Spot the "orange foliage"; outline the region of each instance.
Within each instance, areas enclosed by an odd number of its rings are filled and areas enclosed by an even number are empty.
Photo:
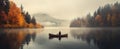
[[[2,18],[1,19],[2,21],[6,21],[7,20],[7,16],[5,12],[3,11],[0,12],[1,15],[0,15]]]
[[[25,21],[23,15],[21,14],[21,10],[14,4],[16,3],[10,2],[10,7],[8,15],[9,17],[9,23],[12,24],[16,24],[18,26],[22,27],[25,23]]]
[[[10,7],[7,15],[4,10],[0,9],[0,27],[7,28],[34,28],[32,27],[36,28],[36,25],[33,25],[33,23],[28,24],[25,20],[25,15],[23,15],[21,9],[17,7],[15,3],[11,1],[10,2]],[[38,28],[38,27],[37,26],[37,28]]]
[[[114,15],[113,13],[113,17],[112,15],[111,20],[112,26],[116,26],[118,22],[119,19],[118,18],[115,13]]]
[[[103,20],[101,16],[99,15],[98,14],[95,18],[95,19],[99,24],[100,22],[100,26],[104,25],[103,24]]]

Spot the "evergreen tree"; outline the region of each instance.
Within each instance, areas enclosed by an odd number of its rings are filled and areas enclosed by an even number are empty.
[[[21,4],[21,10],[23,13],[23,6]]]
[[[30,24],[31,20],[31,17],[29,13],[27,12],[25,15],[25,19],[28,24]]]
[[[36,24],[36,20],[34,16],[33,16],[31,20],[31,24],[32,22],[35,26]]]
[[[10,4],[9,0],[5,0],[4,3],[5,1],[4,5],[5,3],[5,10],[6,14],[8,14],[10,6]]]
[[[10,4],[9,0],[0,0],[0,10],[6,11],[4,12],[7,14],[8,14],[10,6]]]

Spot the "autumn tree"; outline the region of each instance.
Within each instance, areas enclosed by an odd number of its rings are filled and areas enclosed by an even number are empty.
[[[2,28],[3,27],[3,28],[24,28],[24,27],[30,27],[30,28],[34,28],[34,27],[37,28],[37,27],[42,27],[40,25],[36,23],[36,20],[35,17],[34,17],[31,19],[31,15],[28,12],[24,12],[24,10],[23,10],[23,6],[21,5],[21,8],[17,7],[16,4],[13,2],[8,0],[0,0],[0,26]],[[37,25],[36,24],[37,24]],[[38,26],[37,25],[38,25]]]
[[[24,26],[25,22],[23,15],[22,15],[20,10],[16,5],[15,3],[11,2],[10,3],[10,10],[8,14],[9,18],[8,16],[8,23],[12,25],[16,24],[18,26]]]
[[[6,21],[8,18],[5,12],[3,11],[1,11],[0,14],[0,25],[8,24],[7,23],[7,21]]]

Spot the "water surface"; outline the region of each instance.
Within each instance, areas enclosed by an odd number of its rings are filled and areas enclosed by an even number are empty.
[[[52,28],[36,29],[1,29],[0,32],[0,49],[120,49],[120,37],[119,39],[120,35],[120,29],[118,28],[103,28],[105,29],[99,28],[63,28],[65,27],[61,28],[60,27],[56,28]],[[55,38],[49,39],[49,33],[56,34],[58,34],[59,31],[61,31],[61,34],[68,34],[68,37],[62,38],[61,39],[60,41],[58,38]]]

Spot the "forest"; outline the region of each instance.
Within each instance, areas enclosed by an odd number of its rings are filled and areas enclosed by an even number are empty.
[[[0,28],[42,28],[43,26],[42,25],[37,23],[35,17],[30,15],[29,12],[25,12],[23,7],[21,4],[21,8],[17,7],[17,6],[13,1],[5,0],[0,0]]]
[[[90,13],[86,15],[86,18],[79,18],[72,20],[71,25],[70,23],[70,27],[120,27],[120,3],[117,2],[113,4],[108,4],[102,7],[100,7],[93,13],[95,14],[90,14]]]

